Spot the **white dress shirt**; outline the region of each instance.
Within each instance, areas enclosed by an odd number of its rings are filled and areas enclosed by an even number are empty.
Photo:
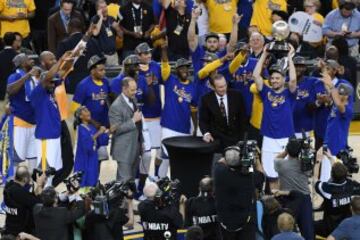
[[[125,100],[125,101],[132,110],[134,111],[134,106],[132,102],[130,100],[125,94],[121,93],[123,97]]]

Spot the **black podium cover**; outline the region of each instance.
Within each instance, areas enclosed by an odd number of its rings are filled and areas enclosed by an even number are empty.
[[[179,179],[181,183],[181,191],[187,198],[198,195],[198,185],[200,180],[206,175],[211,175],[211,171],[213,155],[219,144],[218,140],[211,143],[204,142],[201,137],[183,136],[181,137],[174,137],[165,139],[162,141],[168,152],[170,161],[171,179]]]

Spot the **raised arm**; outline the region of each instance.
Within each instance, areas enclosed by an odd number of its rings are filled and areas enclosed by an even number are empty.
[[[200,7],[196,7],[198,8],[193,9],[192,14],[191,21],[189,26],[187,35],[188,43],[190,49],[193,53],[195,51],[198,45],[198,37],[196,33],[196,24],[197,20],[200,15]]]
[[[256,85],[256,87],[258,91],[262,91],[263,87],[263,80],[261,76],[261,75],[263,68],[264,63],[268,55],[267,48],[267,44],[264,48],[264,50],[260,58],[257,63],[253,73],[253,77]]]
[[[347,101],[342,101],[342,100],[337,89],[332,82],[332,80],[329,74],[326,69],[323,69],[322,73],[322,77],[321,80],[324,84],[325,85],[327,90],[330,94],[336,107],[338,108],[341,113],[345,113],[346,109]]]
[[[293,56],[295,52],[294,48],[290,44],[290,50],[288,54],[289,68],[289,80],[288,84],[290,92],[295,93],[295,92],[297,88],[297,83],[296,72],[295,67],[293,61]]]
[[[242,17],[242,15],[240,16],[237,14],[235,14],[232,19],[233,26],[232,29],[230,36],[230,38],[227,47],[227,52],[234,52],[238,39],[238,25]]]
[[[164,82],[167,81],[170,76],[171,72],[171,67],[169,63],[167,51],[167,43],[165,40],[165,42],[161,47],[161,75],[162,79]]]

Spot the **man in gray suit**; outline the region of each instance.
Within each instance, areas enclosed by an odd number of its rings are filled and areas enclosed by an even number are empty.
[[[142,134],[142,114],[137,108],[135,95],[137,90],[137,84],[134,78],[126,77],[122,81],[122,92],[116,99],[110,107],[109,114],[110,128],[113,134],[111,150],[112,158],[117,161],[118,166],[117,175],[117,180],[121,180],[125,181],[134,178],[139,165],[140,155],[141,152],[143,139]]]

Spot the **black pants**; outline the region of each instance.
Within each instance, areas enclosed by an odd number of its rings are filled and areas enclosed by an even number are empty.
[[[234,232],[227,231],[227,230],[222,227],[221,226],[221,230],[222,240],[255,240],[256,236],[256,228],[255,223],[249,223],[245,225],[242,230]]]
[[[62,169],[58,170],[55,175],[52,184],[55,187],[68,177],[72,170],[74,163],[73,147],[72,146],[71,137],[65,120],[64,119],[61,123],[61,155],[63,163],[63,165]]]

